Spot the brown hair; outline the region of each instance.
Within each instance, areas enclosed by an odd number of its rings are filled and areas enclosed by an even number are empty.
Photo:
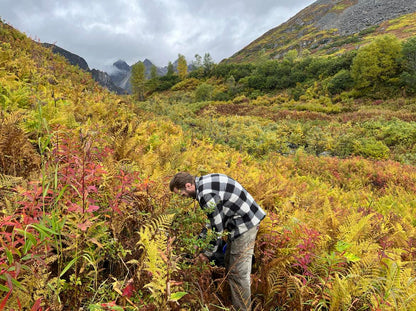
[[[192,175],[186,172],[180,172],[176,174],[175,175],[171,180],[169,186],[171,191],[174,191],[174,188],[179,189],[177,190],[184,189],[185,189],[185,185],[188,183],[195,184],[195,177]]]

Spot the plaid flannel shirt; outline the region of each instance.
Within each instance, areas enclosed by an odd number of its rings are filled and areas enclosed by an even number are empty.
[[[210,226],[216,233],[220,234],[227,230],[231,239],[236,238],[253,227],[259,224],[266,214],[242,185],[233,179],[223,174],[214,173],[195,178],[196,197],[201,207],[207,211],[208,218],[210,222]]]

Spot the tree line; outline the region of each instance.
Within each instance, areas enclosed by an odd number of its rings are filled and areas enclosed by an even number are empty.
[[[135,97],[139,100],[144,100],[146,94],[170,89],[174,85],[188,78],[194,78],[204,81],[212,77],[223,79],[229,90],[226,94],[220,94],[218,100],[227,100],[239,93],[255,97],[262,94],[280,90],[289,89],[291,95],[296,99],[300,97],[306,88],[304,86],[318,81],[323,92],[328,95],[335,95],[347,91],[352,91],[356,96],[375,95],[386,95],[390,96],[401,92],[405,94],[416,94],[416,37],[412,37],[402,42],[396,37],[392,35],[384,35],[375,38],[372,42],[357,49],[345,52],[335,56],[314,56],[304,51],[300,56],[296,50],[291,50],[280,60],[261,60],[250,63],[232,63],[225,61],[218,64],[214,63],[209,53],[205,54],[203,58],[197,54],[189,67],[184,55],[179,54],[176,71],[170,61],[166,76],[157,76],[155,66],[152,68],[150,78],[146,78],[144,65],[141,61],[132,66],[132,90]]]

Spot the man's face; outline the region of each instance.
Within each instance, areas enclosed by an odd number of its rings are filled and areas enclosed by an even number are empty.
[[[181,195],[182,197],[191,198],[195,199],[196,197],[195,185],[190,184],[192,183],[189,183],[185,184],[185,189],[180,189],[174,188],[174,192],[177,194]]]

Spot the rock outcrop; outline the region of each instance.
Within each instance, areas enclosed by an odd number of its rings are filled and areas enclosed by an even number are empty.
[[[335,10],[323,16],[321,19],[316,21],[315,25],[322,29],[338,29],[341,35],[348,35],[359,32],[371,26],[378,25],[383,22],[406,14],[416,12],[416,0],[356,0],[357,3],[339,12]],[[312,5],[324,5],[330,3],[334,4],[331,9],[336,5],[346,1],[319,0]]]

